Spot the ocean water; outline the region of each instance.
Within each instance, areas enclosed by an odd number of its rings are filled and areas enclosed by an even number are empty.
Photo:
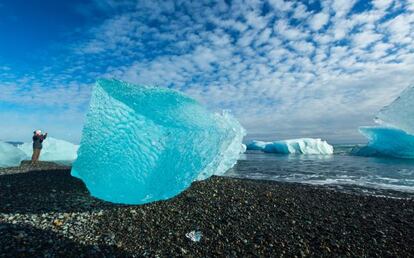
[[[319,185],[323,185],[329,188],[347,192],[355,192],[363,194],[392,196],[399,197],[414,197],[414,159],[401,159],[381,157],[364,157],[352,155],[351,151],[356,145],[335,145],[335,150],[333,155],[284,155],[268,153],[264,153],[260,151],[249,151],[241,155],[240,159],[235,167],[226,173],[226,176],[244,178],[270,180],[285,182],[292,182]]]

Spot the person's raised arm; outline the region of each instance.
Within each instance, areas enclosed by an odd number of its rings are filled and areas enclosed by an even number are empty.
[[[48,133],[47,132],[43,135],[43,139],[46,139]]]

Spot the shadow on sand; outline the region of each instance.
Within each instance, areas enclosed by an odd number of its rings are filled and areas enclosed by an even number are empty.
[[[69,170],[50,170],[46,171],[32,171],[24,173],[19,173],[0,175],[0,213],[33,213],[56,212],[76,212],[100,210],[116,206],[116,205],[99,200],[90,196],[86,187],[82,181],[71,176]]]
[[[6,223],[0,223],[0,234],[1,238],[0,243],[0,257],[81,257],[104,257],[108,255],[119,257],[125,257],[129,255],[113,245],[83,245],[50,230],[44,230],[26,225],[17,225]]]

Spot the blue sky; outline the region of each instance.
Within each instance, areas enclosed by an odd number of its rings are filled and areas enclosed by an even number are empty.
[[[363,141],[357,130],[358,126],[373,124],[373,118],[378,110],[392,101],[405,88],[414,84],[414,2],[406,0],[364,0],[288,1],[279,0],[257,1],[126,1],[104,0],[55,1],[3,0],[0,4],[0,124],[3,139],[28,141],[34,128],[43,128],[56,137],[75,142],[79,141],[92,85],[97,78],[115,78],[134,83],[142,83],[177,89],[197,99],[213,111],[230,109],[248,131],[248,139],[274,140],[301,137],[321,137],[331,142],[356,142]]]

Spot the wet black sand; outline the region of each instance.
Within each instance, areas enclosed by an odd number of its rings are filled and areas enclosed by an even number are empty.
[[[114,256],[191,256],[195,257],[218,256],[243,257],[254,256],[355,256],[388,256],[408,257],[414,255],[414,200],[376,197],[343,193],[319,187],[305,185],[218,177],[195,183],[186,191],[173,199],[140,206],[115,205],[92,198],[81,181],[70,176],[68,168],[44,163],[34,171],[30,169],[0,169],[0,257],[79,256],[91,257]],[[199,242],[192,241],[184,235],[193,230],[201,231],[203,235]]]

